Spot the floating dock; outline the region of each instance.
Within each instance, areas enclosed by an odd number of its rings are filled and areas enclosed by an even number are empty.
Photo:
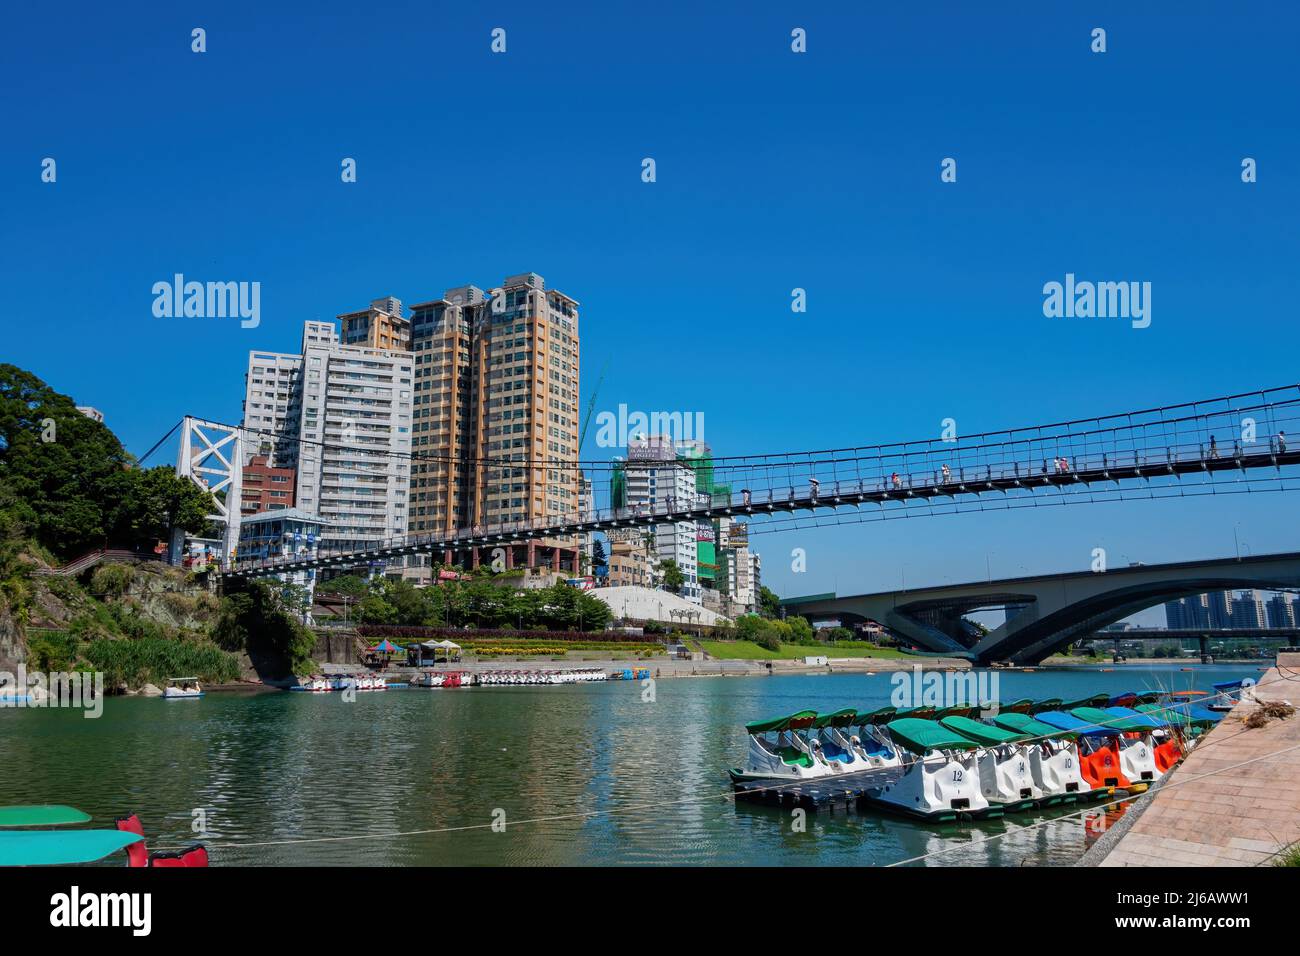
[[[785,808],[798,808],[813,812],[827,812],[858,807],[868,791],[876,790],[901,777],[905,767],[883,767],[835,777],[776,783],[769,780],[737,781],[733,783],[735,800]]]

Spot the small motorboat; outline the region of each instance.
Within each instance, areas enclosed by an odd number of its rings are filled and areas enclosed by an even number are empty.
[[[1123,715],[1117,715],[1096,707],[1079,707],[1071,711],[1072,716],[1109,732],[1116,745],[1121,772],[1131,781],[1130,791],[1141,792],[1164,775],[1156,764],[1155,747],[1151,732],[1159,727],[1145,715],[1135,712]]]
[[[329,692],[333,689],[330,680],[324,676],[319,674],[304,678],[300,678],[300,683],[290,688],[293,691],[313,693],[325,693]]]
[[[1058,730],[1066,731],[1077,736],[1080,768],[1083,777],[1097,796],[1108,795],[1118,789],[1145,789],[1145,784],[1137,788],[1123,772],[1120,765],[1119,748],[1112,730],[1098,726],[1064,711],[1043,711],[1033,715],[1036,720]]]
[[[168,679],[162,695],[164,699],[171,700],[196,699],[204,697],[204,693],[197,677],[177,677]]]

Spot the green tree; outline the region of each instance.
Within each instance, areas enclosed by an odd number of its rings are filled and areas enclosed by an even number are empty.
[[[779,596],[765,586],[760,586],[760,590],[759,613],[763,616],[769,618],[780,618],[780,600]]]
[[[665,589],[679,595],[685,583],[685,577],[676,561],[672,559],[665,559],[657,566],[662,578],[662,583]]]
[[[9,364],[0,364],[0,505],[25,535],[64,559],[103,544],[135,545],[165,537],[172,521],[191,531],[202,531],[213,508],[208,495],[189,482],[177,479],[165,466],[141,471],[108,427],[79,413],[72,398],[56,392],[34,375]]]

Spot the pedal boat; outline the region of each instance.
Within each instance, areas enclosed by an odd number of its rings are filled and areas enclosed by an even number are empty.
[[[168,679],[162,695],[164,699],[169,700],[198,699],[203,697],[204,693],[197,677],[177,677]]]
[[[1110,730],[1116,743],[1122,772],[1135,786],[1129,789],[1140,793],[1164,775],[1156,765],[1155,746],[1152,733],[1158,726],[1146,716],[1134,711],[1129,715],[1118,716],[1104,709],[1092,707],[1080,707],[1071,711],[1072,715],[1087,722]]]
[[[858,732],[849,738],[859,756],[863,758],[870,769],[901,766],[903,759],[900,749],[890,738],[883,727],[896,718],[897,712],[894,707],[884,707],[874,711],[857,713],[853,724]]]
[[[1032,779],[1043,795],[1043,805],[1074,802],[1093,795],[1093,788],[1083,775],[1081,759],[1076,734],[1055,728],[1021,712],[999,713],[992,719],[995,725],[1031,738],[1024,745],[1028,756]]]
[[[1118,789],[1129,790],[1139,790],[1121,769],[1119,747],[1112,730],[1094,724],[1062,711],[1047,711],[1034,714],[1034,719],[1058,730],[1068,731],[1077,737],[1080,771],[1095,796],[1100,797],[1111,795]]]
[[[811,727],[818,732],[814,740],[819,746],[820,753],[835,772],[841,774],[859,773],[885,764],[873,763],[861,747],[861,738],[856,735],[846,735],[848,728],[854,725],[858,715],[854,707],[828,714],[818,714]]]
[[[905,751],[902,775],[881,787],[867,790],[863,797],[870,803],[883,809],[935,822],[1001,815],[1001,807],[991,807],[981,791],[977,764],[979,745],[972,740],[950,730],[938,722],[917,718],[900,718],[885,724],[885,731],[896,745]]]
[[[744,726],[749,737],[746,764],[744,768],[731,768],[729,773],[733,782],[758,780],[777,781],[798,781],[828,777],[838,773],[821,753],[820,741],[805,739],[799,732],[811,729],[818,717],[817,711],[807,710],[776,718],[752,722]]]
[[[129,867],[206,867],[208,863],[207,849],[201,844],[193,844],[182,851],[149,853],[145,845],[143,829],[136,814],[117,819],[115,829],[46,829],[71,826],[91,821],[90,816],[73,807],[57,805],[0,806],[0,866],[62,866],[93,863],[119,851],[125,851]]]
[[[978,721],[965,716],[956,715],[942,718],[939,722],[946,728],[979,744],[981,749],[977,753],[977,765],[981,792],[990,806],[1001,807],[1004,812],[1015,812],[1031,808],[1044,799],[1044,793],[1034,782],[1026,742],[1028,735]]]

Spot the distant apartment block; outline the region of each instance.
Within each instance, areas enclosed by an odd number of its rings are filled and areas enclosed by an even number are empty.
[[[408,352],[411,347],[411,323],[403,315],[402,301],[389,296],[372,301],[368,309],[339,315],[342,344]]]
[[[296,470],[291,467],[274,467],[270,465],[268,455],[255,453],[243,469],[241,485],[241,513],[246,516],[269,511],[293,508],[296,484]]]
[[[90,419],[102,424],[104,421],[104,416],[102,412],[96,408],[89,406],[77,406],[77,411]]]
[[[648,512],[658,507],[689,507],[697,501],[696,471],[678,459],[676,446],[670,435],[638,436],[628,438],[627,459],[621,471],[617,472],[612,493],[625,507]],[[681,596],[695,604],[702,603],[698,564],[698,522],[693,521],[659,524],[654,528],[655,544],[655,565],[651,578],[657,585],[662,579],[657,565],[669,560],[675,561],[684,578]]]

